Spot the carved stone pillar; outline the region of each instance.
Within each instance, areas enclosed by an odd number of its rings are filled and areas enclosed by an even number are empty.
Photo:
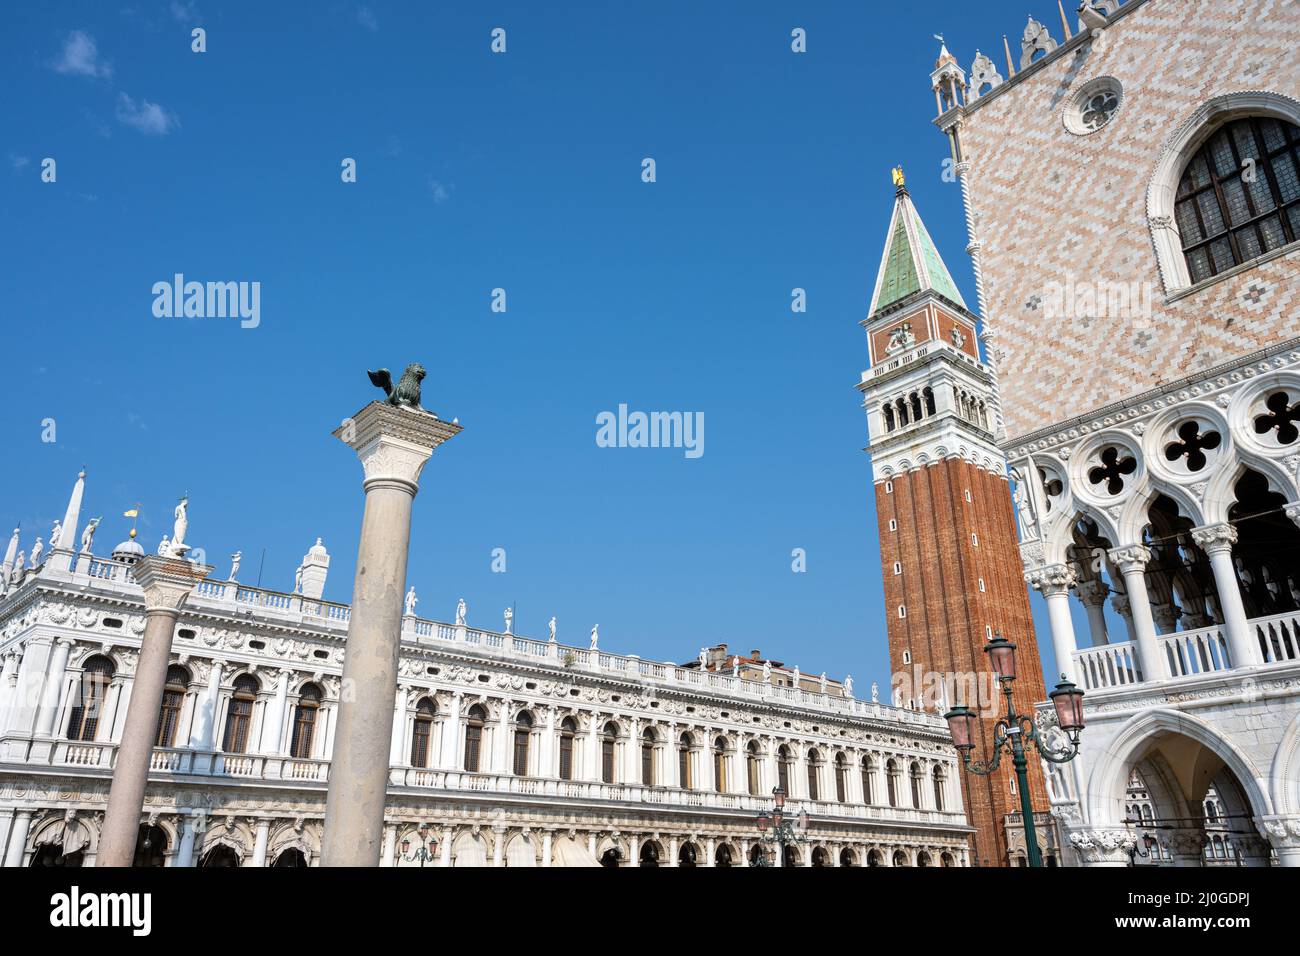
[[[372,401],[334,433],[355,449],[364,469],[365,502],[348,631],[335,742],[329,776],[321,864],[325,866],[378,866],[380,859],[392,729],[413,500],[418,491],[420,472],[436,447],[462,430],[429,414]]]
[[[1105,583],[1096,579],[1078,582],[1077,591],[1087,613],[1089,623],[1092,646],[1100,646],[1109,643],[1108,634],[1104,611],[1106,599],[1110,591]]]
[[[1235,667],[1248,667],[1262,663],[1256,643],[1253,639],[1242,599],[1232,558],[1232,549],[1238,538],[1237,529],[1227,523],[1192,529],[1192,540],[1207,554],[1212,568],[1232,664]]]
[[[1072,682],[1078,683],[1075,675],[1074,654],[1078,649],[1069,604],[1069,591],[1077,583],[1077,572],[1070,565],[1058,564],[1033,570],[1025,574],[1027,582],[1042,593],[1047,603],[1054,655],[1056,659],[1056,670]]]
[[[1125,829],[1110,829],[1108,830],[1077,830],[1070,833],[1069,842],[1078,854],[1083,866],[1088,867],[1128,867],[1133,859],[1131,855],[1136,843],[1131,833]]]
[[[1288,504],[1284,506],[1284,511],[1285,515],[1300,527],[1300,501],[1296,501]]]
[[[121,741],[118,751],[96,861],[98,867],[130,867],[134,857],[145,790],[156,734],[175,626],[182,605],[196,584],[211,572],[212,568],[181,559],[151,555],[140,559],[132,568],[133,576],[144,592],[146,604],[146,622]]]
[[[1300,816],[1266,818],[1258,822],[1259,830],[1277,853],[1279,865],[1285,867],[1300,867]]]
[[[1111,561],[1119,568],[1124,579],[1132,617],[1138,658],[1145,681],[1158,681],[1168,678],[1168,670],[1163,658],[1158,640],[1145,581],[1145,569],[1152,556],[1151,551],[1144,546],[1137,545],[1114,549],[1108,553]]]

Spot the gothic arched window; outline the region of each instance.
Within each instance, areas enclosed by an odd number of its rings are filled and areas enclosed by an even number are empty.
[[[260,686],[256,678],[248,674],[243,674],[236,678],[233,684],[233,692],[227,711],[222,749],[225,753],[240,754],[246,752],[253,711]]]
[[[1191,281],[1199,282],[1293,242],[1300,236],[1300,127],[1273,118],[1249,117],[1225,123],[1204,143],[1184,169],[1176,194],[1175,215]]]
[[[162,747],[175,747],[175,737],[190,678],[189,670],[180,665],[173,665],[168,668],[159,717],[155,746]]]
[[[299,690],[299,701],[295,710],[290,752],[292,757],[300,759],[309,759],[312,755],[312,746],[322,694],[320,689],[315,683],[308,683]]]
[[[464,750],[464,770],[471,772],[478,772],[480,767],[483,731],[487,715],[482,705],[475,704],[468,712],[466,722],[466,732]]]
[[[77,700],[70,713],[67,736],[72,741],[94,741],[99,720],[103,709],[109,684],[114,674],[114,667],[110,658],[96,654],[85,661],[77,690]]]
[[[410,763],[413,767],[424,768],[428,766],[429,749],[432,736],[435,712],[435,706],[429,697],[423,697],[417,703],[413,729]]]

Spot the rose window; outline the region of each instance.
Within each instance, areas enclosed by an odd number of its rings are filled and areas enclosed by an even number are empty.
[[[1262,436],[1274,432],[1279,445],[1288,445],[1296,442],[1300,435],[1297,425],[1300,421],[1300,402],[1293,403],[1289,394],[1285,392],[1277,392],[1270,395],[1265,402],[1266,413],[1255,418],[1254,427],[1255,433]]]
[[[1112,496],[1119,495],[1125,487],[1124,477],[1136,473],[1137,463],[1133,456],[1123,453],[1119,447],[1109,446],[1102,451],[1100,458],[1100,465],[1092,467],[1088,473],[1088,479],[1093,486],[1104,486],[1106,493]]]
[[[1082,136],[1093,134],[1107,126],[1119,111],[1123,100],[1122,88],[1118,80],[1108,76],[1098,78],[1083,85],[1070,100],[1063,113],[1063,123],[1071,133]]]
[[[1198,472],[1205,468],[1208,462],[1207,451],[1211,451],[1219,447],[1222,439],[1219,433],[1211,429],[1202,431],[1201,423],[1191,419],[1180,425],[1177,430],[1178,441],[1168,444],[1165,449],[1165,458],[1172,463],[1183,462],[1189,472]]]
[[[1096,131],[1109,122],[1119,105],[1119,98],[1113,91],[1104,91],[1090,98],[1084,106],[1081,117],[1083,125],[1090,131]]]

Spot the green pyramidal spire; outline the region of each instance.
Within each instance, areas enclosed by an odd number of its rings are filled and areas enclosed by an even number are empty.
[[[895,170],[896,200],[868,317],[920,291],[933,291],[966,309],[965,303],[913,204],[900,172]]]

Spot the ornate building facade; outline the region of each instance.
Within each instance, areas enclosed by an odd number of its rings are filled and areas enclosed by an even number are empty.
[[[1003,704],[982,647],[997,633],[1017,643],[1022,677],[1015,684],[1016,706],[1026,713],[1046,697],[1028,597],[1021,574],[1005,457],[994,439],[998,412],[994,376],[979,356],[976,325],[915,208],[900,171],[896,173],[896,201],[865,326],[871,365],[859,381],[868,420],[895,704],[941,715],[953,704],[965,703],[981,715],[979,744],[988,749]],[[972,850],[979,865],[1012,865],[1023,853],[1021,798],[1009,761],[987,777],[961,773],[964,804],[973,827]],[[1041,769],[1034,765],[1029,779],[1031,805],[1037,814],[1046,814],[1048,803]],[[1049,841],[1045,856],[1055,860],[1055,846]]]
[[[1300,8],[1296,4],[1195,0],[1089,0],[1057,32],[1031,18],[1005,76],[991,58],[978,52],[968,75],[944,49],[932,79],[966,213],[987,362],[998,379],[1003,427],[996,435],[1017,480],[1021,551],[1027,581],[1045,597],[1056,666],[1085,689],[1087,723],[1080,758],[1050,774],[1053,809],[1078,859],[1087,864],[1128,865],[1137,834],[1124,807],[1130,778],[1141,779],[1165,859],[1198,866],[1216,835],[1231,843],[1245,864],[1300,865],[1300,332]],[[1217,814],[1207,835],[1207,793]]]
[[[735,675],[718,653],[715,669],[677,666],[469,626],[421,619],[408,600],[396,697],[384,863],[393,866],[750,866],[764,851],[755,823],[779,784],[809,817],[805,843],[789,849],[778,865],[969,866],[956,756],[941,718],[850,696],[851,687],[807,689]],[[188,598],[177,623],[137,850],[140,865],[303,866],[318,861],[349,609],[322,599],[330,558],[319,541],[306,555],[293,594],[251,587],[233,580],[204,580]],[[0,611],[0,856],[6,865],[92,865],[145,618],[142,592],[130,572],[143,550],[131,539],[103,558],[92,553],[94,531],[76,539],[84,480],[80,476],[59,532],[33,566],[19,551],[17,533],[6,555]]]

